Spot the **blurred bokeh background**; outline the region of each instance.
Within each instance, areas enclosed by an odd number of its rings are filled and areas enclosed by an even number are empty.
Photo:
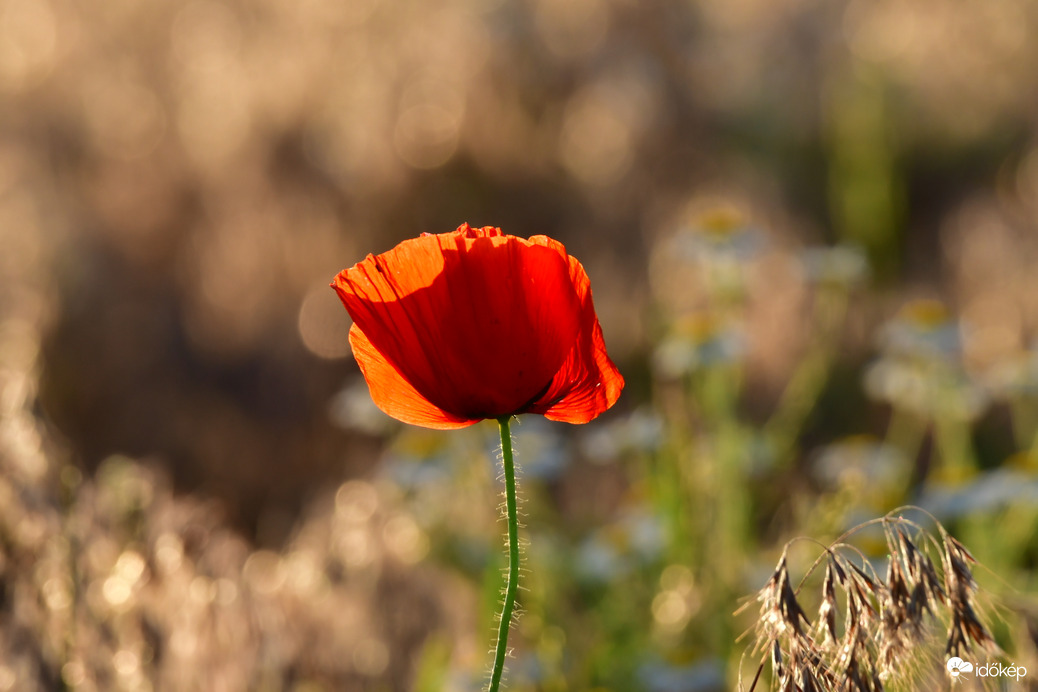
[[[403,428],[373,409],[346,343],[348,318],[328,284],[338,270],[421,232],[447,232],[463,222],[558,238],[588,269],[607,342],[629,385],[615,411],[582,429],[525,419],[518,429],[529,537],[526,612],[516,630],[511,690],[716,690],[734,685],[743,628],[730,612],[765,581],[783,541],[804,532],[823,540],[907,501],[923,505],[956,530],[1011,594],[1000,641],[1020,660],[1033,655],[1021,595],[1036,592],[1038,500],[1038,5],[1030,0],[691,0],[673,3],[626,0],[253,0],[0,1],[0,690],[477,690],[483,680],[502,564],[491,424],[448,435]]]

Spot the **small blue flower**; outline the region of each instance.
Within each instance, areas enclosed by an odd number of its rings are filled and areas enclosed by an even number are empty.
[[[941,302],[934,300],[916,300],[908,303],[900,310],[897,316],[882,328],[880,336],[880,347],[886,354],[926,360],[936,358],[952,361],[959,358],[962,352],[962,334],[959,326]]]
[[[736,362],[740,360],[747,350],[745,336],[735,325],[721,320],[710,314],[702,314],[690,317],[675,325],[672,334],[663,339],[653,354],[653,366],[658,375],[668,379],[676,379],[695,371]]]
[[[707,262],[744,262],[756,256],[765,244],[763,231],[749,224],[743,212],[730,204],[723,203],[708,208],[692,216],[687,225],[677,231],[673,239],[673,249],[680,257]]]
[[[721,661],[713,660],[687,665],[675,665],[656,660],[642,664],[638,670],[638,677],[648,692],[720,692],[726,689],[724,666]]]
[[[901,487],[912,470],[912,465],[898,449],[869,436],[853,436],[823,447],[818,453],[813,464],[814,475],[826,485],[832,488],[856,486],[875,487]]]
[[[929,484],[919,501],[919,505],[942,520],[958,518],[972,514],[994,512],[1013,504],[1023,504],[1032,505],[1038,503],[1038,475],[1017,470],[1004,468],[983,472],[964,485]]]
[[[580,440],[581,450],[588,459],[597,463],[613,463],[628,453],[650,452],[658,450],[664,439],[664,431],[663,420],[649,408],[641,408],[624,417],[602,424],[591,424]]]

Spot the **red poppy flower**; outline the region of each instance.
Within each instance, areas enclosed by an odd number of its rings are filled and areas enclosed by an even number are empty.
[[[550,419],[575,423],[590,421],[615,403],[625,383],[607,354],[592,300],[589,278],[579,262],[568,255],[563,245],[543,235],[528,240],[503,234],[499,228],[474,229],[465,224],[453,232],[408,239],[384,254],[372,255],[338,275],[332,284],[354,321],[349,335],[352,349],[376,404],[390,416],[411,424],[438,429],[460,428],[485,419],[523,413],[539,413]]]

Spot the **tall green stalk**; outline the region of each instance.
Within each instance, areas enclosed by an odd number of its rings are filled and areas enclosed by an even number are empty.
[[[519,569],[519,553],[517,503],[513,453],[509,425],[509,416],[504,416],[498,419],[500,430],[502,454],[506,492],[506,506],[508,529],[508,549],[509,555],[508,572],[503,605],[499,625],[493,672],[488,692],[498,692],[507,653],[507,641],[518,587]]]

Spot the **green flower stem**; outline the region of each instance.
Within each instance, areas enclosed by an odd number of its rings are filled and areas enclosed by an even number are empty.
[[[952,480],[963,481],[975,475],[978,470],[978,466],[974,451],[970,426],[967,422],[947,415],[937,416],[934,422],[935,439],[937,447],[941,455],[944,473],[949,475]]]
[[[509,425],[509,416],[504,416],[498,419],[500,430],[502,454],[506,491],[506,505],[508,528],[508,548],[509,554],[508,573],[503,606],[500,619],[493,672],[488,692],[497,692],[499,687],[507,651],[507,641],[518,587],[519,569],[519,553],[517,503],[513,453]]]
[[[814,307],[813,323],[816,328],[816,337],[789,380],[773,416],[767,422],[764,429],[765,435],[771,442],[777,466],[787,467],[795,460],[796,444],[810,415],[816,406],[832,371],[838,350],[839,336],[845,323],[849,299],[848,291],[842,288],[822,286],[818,294]]]
[[[928,430],[929,422],[913,412],[907,411],[903,407],[895,405],[892,409],[884,441],[888,445],[900,451],[911,467],[915,466]]]

